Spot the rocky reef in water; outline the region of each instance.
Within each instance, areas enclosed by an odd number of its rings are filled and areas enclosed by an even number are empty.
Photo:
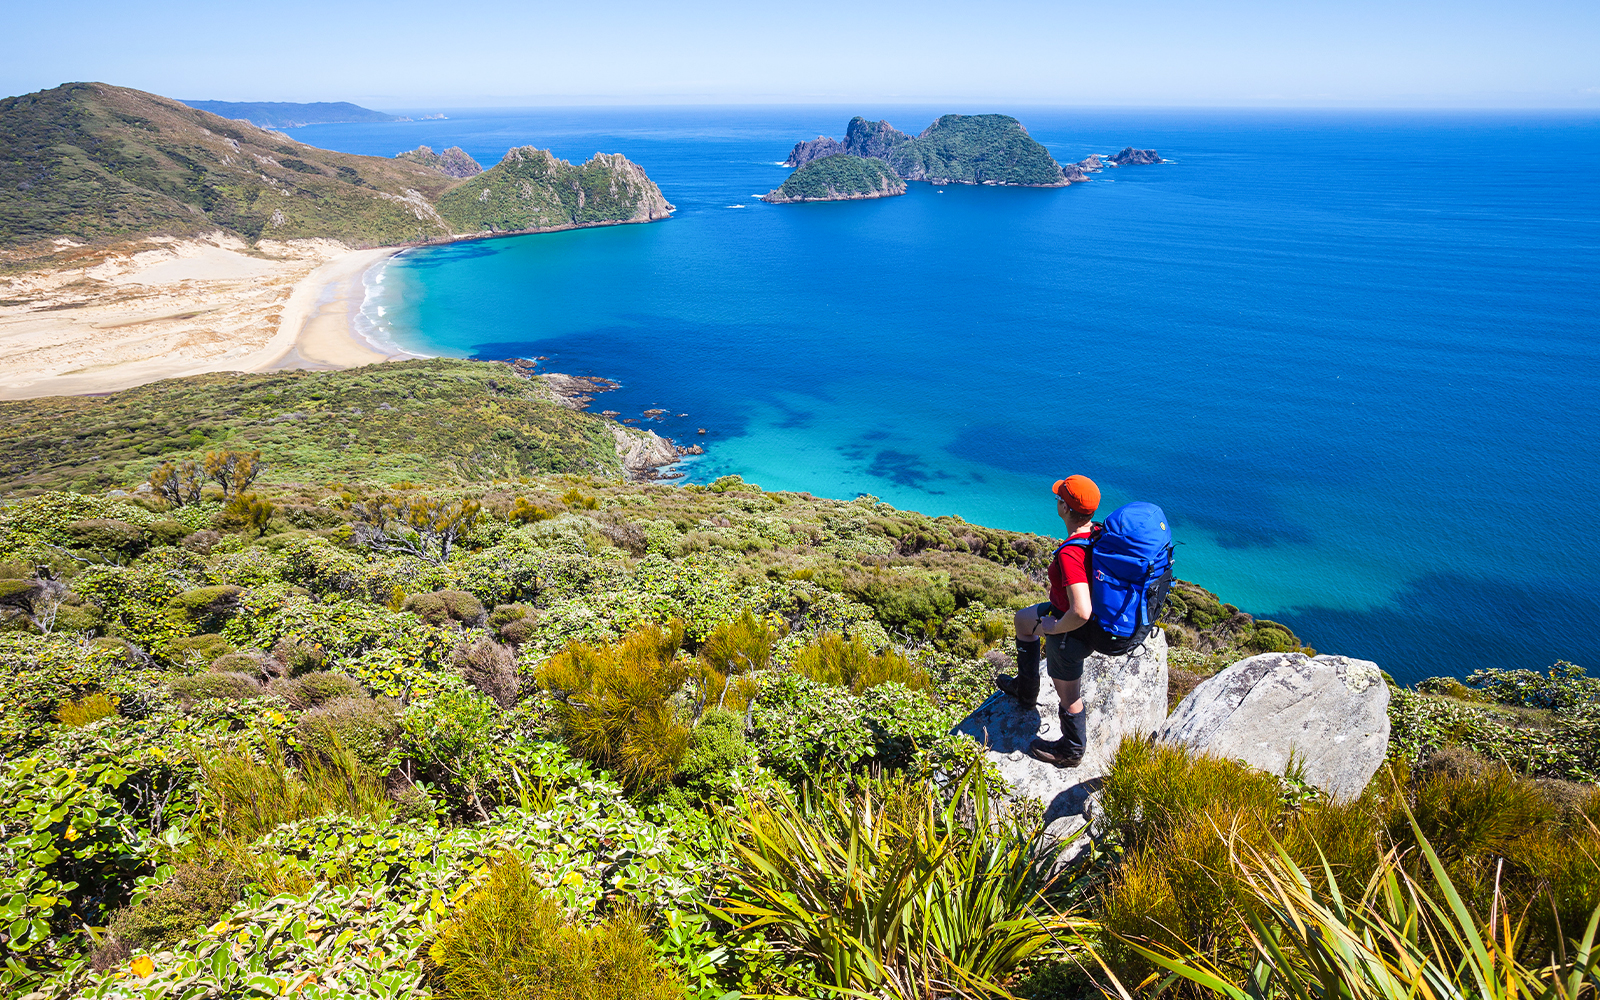
[[[816,201],[854,200],[897,196],[905,193],[907,183],[898,177],[882,161],[845,154],[838,154],[809,161],[794,173],[778,188],[764,196],[761,200],[774,204]]]
[[[1137,149],[1133,147],[1125,147],[1122,151],[1110,157],[1108,161],[1112,166],[1141,165],[1155,164],[1165,162],[1154,149]]]

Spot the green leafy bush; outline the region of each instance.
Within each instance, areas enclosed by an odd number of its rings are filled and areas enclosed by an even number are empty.
[[[346,751],[369,772],[380,775],[387,772],[391,748],[395,745],[400,726],[398,719],[400,706],[391,699],[370,697],[364,693],[334,697],[303,713],[298,722],[296,733],[303,746],[318,753],[326,760],[338,760]]]
[[[684,987],[656,963],[656,950],[635,917],[623,914],[592,928],[571,925],[520,858],[510,854],[492,863],[482,886],[460,904],[429,950],[430,959],[441,968],[441,996],[457,1000],[664,1000],[686,997]]]
[[[751,740],[763,762],[791,781],[802,781],[811,776],[862,769],[870,765],[894,769],[906,767],[924,753],[940,758],[961,755],[954,746],[966,738],[949,735],[954,719],[923,692],[911,691],[892,681],[872,688],[857,696],[842,688],[821,684],[797,674],[783,675],[762,691],[753,710]]]

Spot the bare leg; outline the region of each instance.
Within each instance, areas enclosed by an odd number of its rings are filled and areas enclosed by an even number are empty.
[[[1084,708],[1081,698],[1081,679],[1068,681],[1052,678],[1062,706],[1068,712],[1074,714],[1081,712]]]

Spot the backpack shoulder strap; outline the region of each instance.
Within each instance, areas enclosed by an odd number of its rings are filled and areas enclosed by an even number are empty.
[[[1094,542],[1098,539],[1104,529],[1102,524],[1092,523],[1090,533],[1086,536],[1076,536],[1069,538],[1058,547],[1057,553],[1067,547],[1079,547],[1092,550]]]

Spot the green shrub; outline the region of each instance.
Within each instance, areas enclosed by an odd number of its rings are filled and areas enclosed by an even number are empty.
[[[754,756],[744,736],[744,723],[741,714],[724,710],[707,709],[691,733],[688,749],[678,769],[675,780],[690,796],[713,796],[728,789],[732,772],[749,764]]]
[[[615,774],[629,791],[648,793],[670,782],[689,745],[689,729],[680,719],[672,698],[699,669],[691,662],[676,658],[683,636],[681,624],[669,629],[643,628],[632,633],[617,644],[595,647],[575,642],[547,661],[538,674],[540,685],[557,696],[555,708],[563,741],[573,753]]]
[[[242,897],[245,884],[240,872],[228,862],[219,860],[207,864],[191,861],[180,863],[165,883],[133,905],[121,909],[113,916],[108,929],[113,940],[138,951],[156,951],[194,936],[226,914]]]
[[[263,693],[262,685],[252,676],[239,673],[205,672],[193,675],[174,677],[169,682],[169,689],[174,696],[187,701],[210,699],[237,700],[259,696]]]
[[[894,769],[906,767],[928,752],[941,759],[959,756],[965,748],[975,746],[969,739],[949,734],[954,721],[949,712],[935,704],[925,692],[909,690],[896,683],[884,683],[857,696],[840,687],[821,684],[797,674],[783,675],[762,691],[752,712],[752,732],[749,738],[764,763],[792,782],[803,782],[817,776],[876,767]]]
[[[454,622],[470,626],[482,625],[487,616],[483,606],[473,594],[459,590],[442,590],[429,593],[413,594],[406,597],[402,606],[403,610],[414,612],[424,621],[433,625],[443,625]]]
[[[145,527],[144,531],[152,546],[174,546],[179,544],[190,535],[189,527],[180,522],[173,520],[157,520]]]
[[[168,602],[168,608],[178,615],[193,631],[212,632],[220,630],[237,608],[245,590],[241,587],[230,585],[204,587],[180,593]]]
[[[221,636],[214,634],[204,634],[196,636],[184,637],[172,640],[166,644],[166,658],[179,665],[188,666],[195,664],[209,666],[221,658],[235,652],[234,646]]]
[[[70,522],[64,531],[76,546],[124,558],[134,556],[146,546],[144,532],[137,526],[121,520],[109,518],[94,518]]]
[[[264,680],[282,668],[276,661],[258,651],[228,652],[211,661],[210,670],[220,673],[238,673]]]
[[[272,651],[273,658],[280,666],[280,673],[293,677],[312,672],[323,670],[327,664],[327,650],[323,645],[292,637],[286,636],[275,642]]]
[[[52,631],[65,633],[76,632],[93,632],[102,626],[103,618],[98,608],[85,604],[64,604],[57,609]]]
[[[429,957],[440,969],[440,986],[436,994],[446,1000],[681,1000],[687,995],[684,986],[657,964],[655,947],[642,929],[638,918],[624,912],[591,929],[568,924],[560,906],[547,895],[534,871],[516,854],[505,854],[491,863],[484,883],[458,906],[429,949]]]
[[[1467,684],[1480,688],[1501,704],[1560,711],[1600,700],[1600,677],[1588,677],[1583,667],[1564,661],[1558,661],[1545,675],[1531,670],[1506,670],[1491,668],[1475,671],[1467,677]]]
[[[905,656],[893,650],[874,655],[862,641],[830,633],[820,637],[796,653],[793,666],[797,672],[820,683],[846,687],[856,694],[885,683],[896,683],[913,690],[925,690],[932,685],[926,672],[910,663]]]
[[[336,697],[305,712],[299,719],[296,732],[303,746],[331,760],[347,750],[365,769],[377,774],[387,773],[386,763],[400,728],[398,718],[400,706],[389,698],[374,699],[363,694]]]
[[[363,697],[366,693],[360,683],[347,675],[329,671],[318,671],[290,678],[276,678],[267,685],[267,693],[282,697],[293,708],[300,710],[311,709],[340,698]]]

